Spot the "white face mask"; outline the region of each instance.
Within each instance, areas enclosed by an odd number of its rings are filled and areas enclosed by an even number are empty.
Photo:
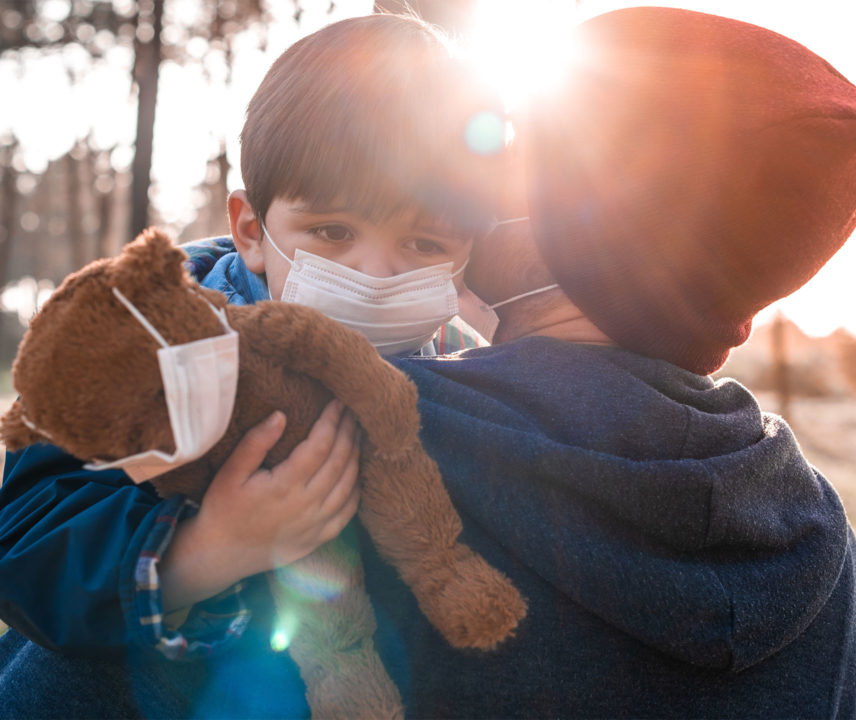
[[[327,316],[363,334],[382,356],[416,351],[428,342],[440,327],[458,313],[458,295],[452,279],[464,269],[451,274],[452,262],[427,267],[385,278],[370,276],[331,260],[296,248],[293,261],[275,244],[262,223],[262,230],[274,249],[291,265],[280,299],[284,302],[295,303],[315,308]]]
[[[170,346],[152,325],[118,289],[113,288],[113,293],[155,338],[162,347],[157,351],[171,428],[176,448],[171,455],[158,450],[150,450],[110,462],[95,461],[84,466],[88,470],[122,468],[137,484],[200,457],[210,450],[223,436],[231,419],[237,388],[239,363],[238,354],[238,334],[227,323],[225,311],[210,306],[223,325],[226,334],[178,345]]]
[[[502,306],[523,298],[557,288],[559,284],[553,284],[517,295],[492,305],[487,304],[467,288],[463,289],[460,295],[461,308],[460,315],[470,326],[489,342],[493,340],[499,321],[495,308]],[[494,228],[504,225],[528,221],[530,217],[526,216],[496,222]]]

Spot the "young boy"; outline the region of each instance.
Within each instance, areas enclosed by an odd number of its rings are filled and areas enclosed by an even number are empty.
[[[288,654],[272,650],[272,602],[260,572],[297,560],[340,531],[357,510],[355,422],[336,402],[325,411],[308,437],[285,462],[268,471],[258,471],[259,463],[281,433],[285,420],[279,413],[249,433],[214,479],[198,511],[181,498],[161,501],[147,485],[135,485],[120,471],[84,472],[79,461],[50,446],[35,446],[8,456],[0,499],[0,615],[13,629],[0,639],[0,717],[303,716],[308,713],[302,681]],[[242,168],[246,189],[232,194],[228,206],[236,252],[224,255],[202,282],[225,291],[233,304],[280,298],[312,304],[331,314],[347,309],[339,319],[363,330],[383,353],[416,353],[457,309],[454,294],[473,239],[490,226],[490,158],[469,150],[467,140],[479,115],[499,109],[491,96],[476,90],[437,35],[416,19],[375,15],[339,22],[294,44],[272,67],[249,106],[242,136]],[[165,613],[193,606],[179,628],[168,628]],[[328,282],[345,274],[347,282],[330,293]]]
[[[457,314],[457,293],[473,239],[486,233],[493,221],[490,200],[503,140],[500,103],[470,79],[463,66],[448,55],[420,24],[389,16],[364,18],[327,28],[324,46],[311,37],[296,44],[273,65],[249,105],[242,140],[241,168],[246,188],[231,194],[228,205],[234,250],[221,257],[210,272],[196,272],[203,284],[221,291],[234,303],[250,303],[271,298],[311,305],[365,334],[383,355],[433,353],[429,342],[438,328]],[[207,244],[186,247],[196,256]]]
[[[370,16],[337,23],[295,44],[273,64],[249,104],[242,134],[241,169],[246,188],[232,193],[227,201],[234,249],[220,257],[208,274],[198,273],[201,284],[224,293],[233,305],[272,299],[308,304],[366,335],[383,355],[434,354],[432,339],[438,328],[458,314],[457,293],[474,238],[485,235],[493,224],[493,165],[500,161],[502,137],[494,137],[495,152],[482,156],[467,147],[468,133],[487,112],[499,116],[499,101],[470,78],[437,37],[418,21],[394,16]],[[168,609],[210,596],[214,577],[223,577],[224,564],[199,575],[198,545],[211,546],[210,540],[183,539],[187,525],[179,529],[175,545],[163,562],[163,590]],[[294,560],[307,553],[284,548],[285,556]],[[244,576],[227,573],[218,585]],[[217,557],[235,548],[230,540]],[[203,582],[197,593],[193,580]],[[330,524],[339,530],[338,516]]]

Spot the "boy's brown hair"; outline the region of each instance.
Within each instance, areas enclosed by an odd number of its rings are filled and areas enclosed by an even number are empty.
[[[412,208],[448,225],[459,234],[472,236],[484,233],[491,223],[502,142],[502,108],[498,96],[487,90],[461,60],[454,57],[440,32],[415,17],[378,14],[339,21],[296,42],[274,62],[249,104],[242,134],[241,170],[249,201],[257,215],[262,219],[275,198],[298,199],[318,208],[346,207],[376,221]],[[470,136],[487,117],[487,125],[500,129],[487,147],[474,147]]]

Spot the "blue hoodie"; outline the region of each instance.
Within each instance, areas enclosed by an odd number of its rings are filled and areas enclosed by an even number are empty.
[[[423,443],[440,466],[450,494],[464,521],[464,539],[509,576],[528,599],[529,612],[514,636],[492,652],[454,650],[427,624],[406,588],[366,543],[367,584],[380,620],[379,642],[384,660],[402,690],[409,717],[505,718],[581,717],[856,718],[856,578],[854,539],[839,498],[824,477],[805,460],[790,429],[779,416],[762,413],[752,395],[735,380],[718,381],[616,348],[572,344],[546,338],[531,338],[444,358],[404,358],[394,360],[419,386]]]

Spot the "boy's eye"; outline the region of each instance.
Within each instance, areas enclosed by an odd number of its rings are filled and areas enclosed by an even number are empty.
[[[338,224],[327,224],[315,227],[309,230],[310,233],[319,237],[324,240],[335,243],[347,242],[353,238],[353,233],[346,225]]]
[[[412,239],[410,242],[411,247],[417,252],[424,255],[431,255],[444,254],[448,252],[446,247],[441,243],[428,237],[418,237]]]

